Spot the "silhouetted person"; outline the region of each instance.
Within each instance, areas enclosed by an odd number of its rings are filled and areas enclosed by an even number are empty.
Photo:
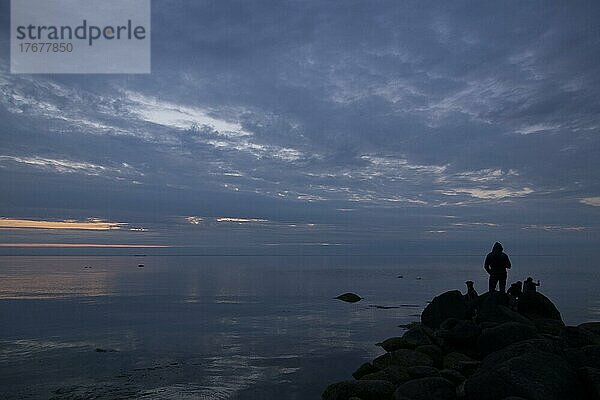
[[[516,283],[511,284],[511,285],[507,291],[507,295],[509,296],[509,304],[511,308],[516,309],[518,304],[518,301],[522,294],[522,289],[523,285],[521,281],[517,281]]]
[[[484,269],[489,273],[489,292],[496,291],[496,287],[498,284],[500,292],[504,293],[506,288],[507,270],[511,268],[511,264],[508,255],[504,253],[502,245],[498,241],[494,245],[492,250],[486,257],[484,265]]]
[[[465,283],[467,287],[467,292],[464,296],[464,298],[468,301],[472,301],[478,298],[478,294],[474,288],[474,282],[472,281],[466,281]]]
[[[528,277],[525,281],[523,285],[523,292],[536,292],[536,287],[539,286],[540,286],[540,284],[539,279],[537,282],[533,282],[533,278],[532,277]]]

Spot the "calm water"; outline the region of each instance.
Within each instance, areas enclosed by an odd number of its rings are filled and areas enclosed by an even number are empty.
[[[142,398],[147,399],[318,399],[327,383],[348,378],[358,364],[380,353],[374,342],[403,332],[398,326],[415,320],[432,295],[451,289],[463,289],[465,279],[472,279],[480,293],[486,286],[481,257],[95,257],[0,257],[0,399]],[[533,276],[542,282],[541,290],[555,301],[568,324],[600,319],[599,275],[591,259],[558,257],[512,257],[514,268],[508,281]],[[364,301],[349,305],[332,298],[349,290],[364,296]],[[398,307],[383,310],[373,305]]]

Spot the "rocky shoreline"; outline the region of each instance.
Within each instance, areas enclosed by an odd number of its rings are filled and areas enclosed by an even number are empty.
[[[600,400],[600,322],[590,322],[575,326],[565,326],[559,311],[547,297],[538,292],[523,293],[516,307],[510,308],[507,294],[496,292],[486,293],[469,302],[458,290],[437,295],[421,314],[421,323],[411,323],[402,336],[389,338],[378,344],[386,352],[371,362],[364,363],[352,374],[354,379],[335,383],[327,387],[321,396],[323,400],[560,400]]]

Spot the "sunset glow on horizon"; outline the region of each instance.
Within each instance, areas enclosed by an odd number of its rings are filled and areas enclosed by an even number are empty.
[[[99,219],[89,219],[85,221],[68,220],[56,221],[35,220],[23,219],[0,218],[0,228],[9,228],[50,229],[63,229],[86,230],[98,230],[102,231],[111,230],[118,230],[127,224],[107,221]]]
[[[169,248],[174,246],[162,245],[156,245],[134,244],[108,244],[86,243],[0,243],[0,247],[41,247],[66,248],[86,248],[84,247],[93,248]]]

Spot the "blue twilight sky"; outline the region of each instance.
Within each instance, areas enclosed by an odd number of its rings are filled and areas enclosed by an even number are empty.
[[[523,253],[593,249],[598,242],[600,215],[600,23],[600,3],[593,1],[454,1],[450,2],[408,1],[153,1],[152,6],[152,75],[9,75],[9,1],[0,4],[0,229],[1,243],[82,243],[180,246],[178,251],[214,252],[361,252],[416,253],[436,251],[466,253],[486,251],[495,240],[502,240],[510,251]]]

